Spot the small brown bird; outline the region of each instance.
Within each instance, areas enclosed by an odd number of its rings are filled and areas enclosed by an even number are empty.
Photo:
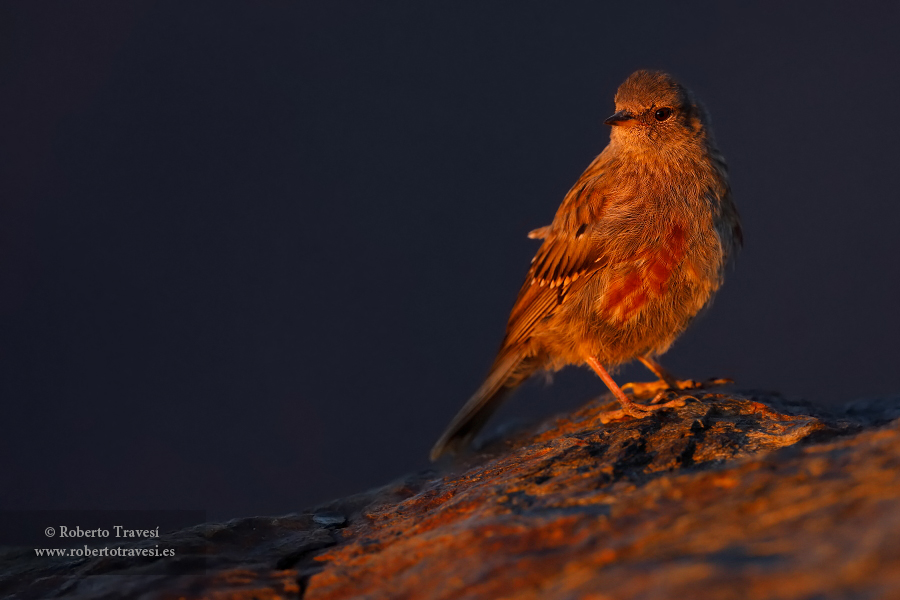
[[[706,112],[689,91],[665,73],[640,70],[628,77],[615,94],[615,113],[604,122],[612,127],[609,143],[568,192],[550,225],[530,232],[529,237],[543,239],[513,307],[501,347],[486,380],[462,408],[430,453],[433,460],[470,442],[509,392],[538,370],[554,371],[571,364],[586,364],[594,370],[622,405],[611,418],[627,415],[640,419],[671,403],[643,405],[630,400],[607,370],[637,358],[661,380],[653,389],[684,389],[695,384],[677,381],[653,359],[667,350],[699,311],[708,304],[722,282],[725,264],[742,243],[739,217],[730,192],[725,161],[715,145]]]

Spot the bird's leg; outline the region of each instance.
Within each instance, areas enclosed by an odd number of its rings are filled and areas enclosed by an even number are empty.
[[[634,395],[656,394],[650,404],[656,404],[666,397],[666,392],[690,389],[695,389],[706,386],[722,385],[734,382],[728,379],[714,379],[702,383],[690,379],[680,380],[668,371],[650,356],[643,356],[638,359],[652,372],[660,379],[655,382],[627,383],[622,386],[623,389],[630,389]]]
[[[628,397],[617,384],[596,358],[588,357],[586,361],[617,399],[621,405],[621,409],[603,413],[600,418],[601,422],[605,423],[622,418],[626,415],[636,418],[643,418],[648,416],[654,411],[665,408],[684,406],[684,400],[679,398],[663,404],[655,404],[651,406],[637,404]]]
[[[648,356],[639,357],[640,361],[663,382],[671,389],[685,389],[693,387],[697,384],[692,380],[680,381],[653,359]]]

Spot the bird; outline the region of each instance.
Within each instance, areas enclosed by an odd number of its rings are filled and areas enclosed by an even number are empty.
[[[707,111],[693,93],[662,71],[637,70],[620,85],[614,97],[615,113],[603,122],[611,127],[609,142],[566,194],[550,225],[533,230],[528,237],[542,240],[513,306],[502,343],[486,379],[456,415],[430,452],[432,461],[466,447],[509,393],[537,372],[553,372],[569,365],[589,366],[599,377],[622,406],[608,418],[645,418],[662,408],[683,405],[683,400],[662,401],[661,393],[698,386],[692,380],[679,381],[656,361],[710,301],[723,282],[724,270],[743,243],[740,218],[731,193],[726,162],[716,145]],[[660,392],[649,405],[635,402],[615,383],[609,371],[638,359],[660,379],[651,388]]]

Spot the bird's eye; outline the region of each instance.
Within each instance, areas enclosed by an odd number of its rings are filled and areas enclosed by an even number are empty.
[[[655,110],[654,117],[656,120],[661,122],[667,120],[672,114],[672,109],[667,107],[666,107]]]

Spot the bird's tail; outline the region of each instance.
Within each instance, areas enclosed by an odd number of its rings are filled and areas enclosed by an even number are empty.
[[[532,365],[533,359],[526,358],[522,353],[513,352],[501,355],[495,362],[486,380],[470,398],[453,419],[443,434],[431,450],[430,457],[433,462],[446,452],[453,453],[470,442],[481,429],[510,392],[535,371],[536,367]]]

